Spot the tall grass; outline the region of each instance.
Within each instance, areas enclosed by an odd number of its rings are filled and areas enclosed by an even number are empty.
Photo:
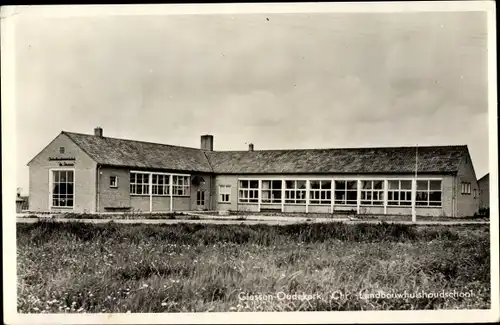
[[[296,224],[281,226],[257,225],[214,225],[192,224],[157,225],[94,224],[42,222],[34,224],[18,224],[18,312],[127,312],[250,311],[331,310],[471,308],[489,308],[490,301],[489,234],[487,226],[431,227],[390,224]],[[437,292],[441,290],[472,291],[474,295],[468,298],[361,299],[358,292]],[[320,298],[309,300],[293,300],[251,301],[238,299],[242,292],[249,295],[259,294],[292,293],[319,294]],[[339,299],[331,299],[332,292],[340,292],[344,295]]]

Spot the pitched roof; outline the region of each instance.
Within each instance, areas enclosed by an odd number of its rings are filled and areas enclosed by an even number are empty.
[[[413,173],[415,169],[415,161],[416,147],[349,148],[335,149],[260,150],[254,151],[205,151],[195,148],[168,145],[131,140],[111,138],[62,131],[94,160],[99,164],[116,166],[173,170],[207,172],[222,174],[321,173]],[[466,145],[459,146],[442,146],[418,147],[418,173],[457,173],[461,158],[469,153]]]
[[[245,173],[415,173],[415,165],[416,147],[386,147],[382,148],[361,148],[327,149],[272,150],[248,151],[206,152],[214,173],[232,173],[236,174]],[[418,147],[418,173],[453,173],[458,171],[459,162],[463,155],[467,153],[467,146],[435,146],[431,147]]]
[[[489,173],[486,174],[478,180],[478,182],[489,181]]]
[[[202,150],[194,148],[185,147],[122,139],[68,132],[61,132],[66,135],[95,161],[100,164],[105,165],[119,166],[141,168],[148,168],[172,170],[188,171],[211,172],[212,170],[208,161]]]

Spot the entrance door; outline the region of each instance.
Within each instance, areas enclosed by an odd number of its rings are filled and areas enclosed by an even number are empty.
[[[205,209],[205,191],[201,189],[200,189],[198,190],[197,191],[197,197],[196,202],[197,208],[201,210]]]

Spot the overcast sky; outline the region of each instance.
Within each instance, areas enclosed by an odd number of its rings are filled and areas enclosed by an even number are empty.
[[[283,14],[79,17],[63,18],[18,19],[15,34],[18,186],[28,191],[28,169],[25,164],[63,130],[92,134],[95,126],[103,127],[105,136],[198,147],[200,134],[214,134],[216,150],[246,150],[250,141],[258,149],[461,144],[468,144],[478,178],[488,172],[488,130],[486,13],[430,12],[420,13]]]

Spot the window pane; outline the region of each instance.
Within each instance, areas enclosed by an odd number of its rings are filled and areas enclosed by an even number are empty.
[[[311,181],[310,182],[310,188],[313,189],[319,189],[320,187],[320,182],[315,180]]]
[[[389,180],[388,183],[388,189],[399,189],[399,181],[395,180]]]
[[[324,189],[331,189],[331,181],[327,180],[329,181],[321,181],[321,188]]]
[[[428,181],[417,180],[417,190],[428,190]]]
[[[430,190],[441,190],[441,181],[437,180],[438,181],[430,181]]]
[[[273,181],[272,184],[272,188],[275,189],[281,189],[282,185],[282,181],[280,180],[278,181]]]
[[[441,193],[440,191],[436,191],[434,192],[429,192],[429,197],[430,201],[441,201]]]
[[[72,171],[68,171],[68,175],[67,173],[68,178],[68,182],[73,182],[73,176],[74,172]]]
[[[259,182],[257,180],[254,180],[250,181],[250,188],[258,188]]]
[[[335,189],[346,189],[346,182],[344,181],[335,181]]]
[[[410,180],[404,180],[400,181],[401,183],[401,189],[407,190],[411,190],[412,185],[412,181]]]
[[[240,181],[240,188],[246,188],[250,187],[248,186],[248,182],[247,180],[244,180]]]
[[[347,200],[351,200],[356,201],[357,199],[357,191],[347,191],[346,197],[347,195]]]
[[[348,181],[347,184],[347,189],[357,189],[357,181]]]
[[[362,189],[371,189],[372,187],[372,181],[362,181],[361,183]]]
[[[135,173],[131,173],[130,176],[130,183],[135,183],[136,181],[136,175]]]
[[[262,181],[262,189],[270,189],[271,187],[271,182],[269,181]]]
[[[427,201],[428,199],[428,192],[417,192],[416,195],[416,201]]]
[[[284,183],[286,183],[286,187],[287,189],[291,189],[295,188],[295,181],[290,181],[288,180]]]
[[[373,188],[376,189],[383,189],[383,181],[374,181],[373,184]]]
[[[306,189],[306,181],[298,180],[300,181],[295,182],[297,183],[296,185],[298,189]]]
[[[53,174],[53,182],[59,182],[59,171],[54,171]]]

